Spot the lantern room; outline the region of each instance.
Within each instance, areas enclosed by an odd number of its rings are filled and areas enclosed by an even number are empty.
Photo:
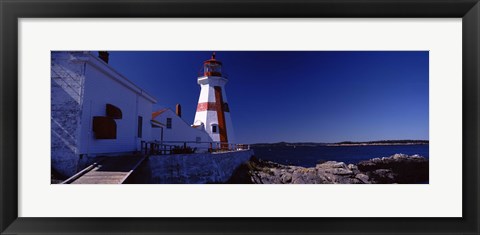
[[[215,58],[215,53],[214,51],[210,59],[205,61],[204,63],[203,70],[203,76],[216,76],[221,77],[222,75],[222,62],[221,62]]]

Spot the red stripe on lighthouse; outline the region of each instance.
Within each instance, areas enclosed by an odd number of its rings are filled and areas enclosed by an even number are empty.
[[[197,112],[205,111],[209,110],[210,111],[216,111],[216,103],[214,102],[205,102],[201,103],[198,103],[197,108]]]
[[[203,103],[198,103],[196,112],[207,111],[216,111],[217,109],[217,103],[215,102],[201,102]],[[224,112],[229,112],[228,104],[222,102],[223,104],[222,108]]]
[[[221,147],[223,149],[228,149],[228,145],[227,143],[228,141],[226,124],[223,103],[222,91],[220,86],[216,86],[214,87],[215,91],[215,99],[219,105],[216,105],[216,107],[218,122],[220,138],[220,142],[222,142]]]

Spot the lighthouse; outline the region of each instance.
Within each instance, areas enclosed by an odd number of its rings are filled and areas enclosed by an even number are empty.
[[[226,148],[228,147],[227,143],[235,143],[234,132],[230,115],[230,110],[225,91],[225,86],[228,81],[227,77],[222,71],[222,62],[216,59],[215,52],[214,52],[209,60],[204,61],[202,69],[197,80],[197,82],[201,87],[194,123],[195,126],[199,126],[203,125],[204,130],[209,134],[213,141],[222,143],[222,148]]]

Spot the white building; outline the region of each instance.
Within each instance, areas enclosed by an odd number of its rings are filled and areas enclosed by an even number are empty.
[[[215,52],[210,59],[204,62],[203,73],[198,77],[197,81],[201,88],[197,109],[194,121],[194,125],[203,125],[206,131],[215,142],[228,143],[235,143],[235,137],[225,90],[225,85],[228,81],[228,80],[222,71],[222,62],[215,59]]]
[[[177,106],[177,113],[168,108],[159,110],[152,113],[152,139],[166,145],[173,145],[180,146],[184,144],[192,148],[196,148],[196,152],[207,152],[213,139],[204,130],[203,126],[194,126],[187,124],[181,117],[178,104]]]
[[[65,177],[71,176],[91,162],[95,157],[109,155],[122,155],[142,151],[143,143],[147,142],[151,145],[159,144],[175,146],[188,146],[198,152],[205,152],[212,148],[233,149],[232,145],[212,145],[212,142],[235,143],[234,134],[224,87],[228,80],[221,72],[221,62],[215,59],[215,54],[211,59],[204,62],[204,74],[198,78],[198,84],[202,87],[196,112],[194,124],[190,125],[181,118],[181,109],[177,105],[177,113],[167,108],[152,113],[153,105],[157,100],[108,65],[108,52],[99,52],[99,57],[89,52],[75,52],[51,52],[51,165],[53,170]]]
[[[51,52],[51,152],[52,168],[64,176],[70,176],[79,171],[81,159],[104,155],[129,153],[140,150],[140,141],[151,141],[151,125],[150,120],[152,113],[152,106],[157,100],[120,74],[108,65],[108,52],[100,52],[100,58],[88,52]]]

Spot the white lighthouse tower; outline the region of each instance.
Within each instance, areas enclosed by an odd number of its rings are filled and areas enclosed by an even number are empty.
[[[226,143],[235,143],[234,133],[230,115],[230,112],[224,87],[228,80],[222,72],[222,62],[215,59],[215,51],[212,55],[211,59],[204,61],[203,70],[199,75],[197,81],[201,88],[201,89],[194,121],[194,126],[203,125],[207,133],[209,134],[213,141],[222,143],[222,148],[227,148]]]

